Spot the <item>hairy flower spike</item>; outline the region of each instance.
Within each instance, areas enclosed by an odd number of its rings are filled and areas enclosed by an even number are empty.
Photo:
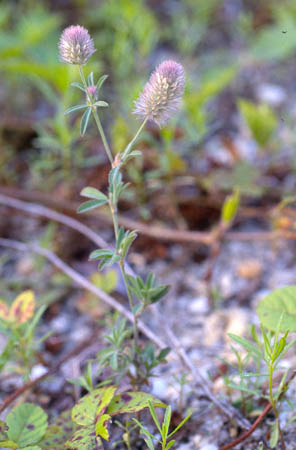
[[[152,74],[144,89],[135,102],[135,108],[133,113],[144,119],[148,118],[158,124],[160,127],[166,124],[170,118],[179,108],[184,90],[185,82],[185,74],[182,65],[174,61],[168,60],[160,64]]]
[[[59,46],[60,56],[61,60],[65,62],[70,64],[81,65],[85,65],[90,57],[97,50],[95,50],[93,41],[88,32],[85,28],[78,25],[74,26],[71,26],[65,29],[62,34],[60,40]]]

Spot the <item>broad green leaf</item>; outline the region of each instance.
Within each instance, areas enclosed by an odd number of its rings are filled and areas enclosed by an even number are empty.
[[[289,330],[292,332],[296,332],[296,286],[288,286],[283,288],[274,290],[274,291],[259,302],[257,309],[257,313],[263,326],[272,331],[276,331],[278,325],[279,317],[283,314],[282,320],[280,326],[280,331],[284,333]]]
[[[273,111],[268,105],[264,104],[257,105],[250,102],[246,100],[241,99],[238,104],[240,111],[244,118],[247,124],[251,131],[254,138],[260,146],[265,146],[271,138],[274,131],[277,125],[277,119]]]
[[[81,398],[72,410],[72,417],[73,421],[79,425],[86,426],[94,425],[96,420],[100,415],[104,413],[106,409],[113,397],[116,391],[116,386],[109,386],[105,387],[96,389],[90,393]]]
[[[164,407],[166,406],[153,396],[153,395],[143,392],[128,392],[116,395],[111,402],[106,412],[112,416],[119,414],[128,413],[132,413],[140,411],[145,408],[148,408],[148,404],[149,400],[154,406],[159,406]]]
[[[22,293],[18,296],[16,298],[12,304],[10,308],[9,315],[9,321],[19,324],[26,322],[31,319],[34,313],[35,307],[35,303],[34,294],[31,290],[27,290]]]
[[[81,191],[80,195],[85,197],[98,200],[107,202],[108,200],[108,198],[101,192],[97,189],[92,187],[86,187]]]
[[[66,447],[77,450],[77,449],[82,450],[103,450],[102,442],[100,438],[95,436],[95,426],[91,424],[91,426],[79,428],[73,435],[65,444]]]
[[[81,120],[80,131],[80,133],[83,137],[85,133],[87,128],[91,113],[91,109],[89,106],[84,113]]]
[[[56,419],[55,423],[50,425],[47,429],[42,441],[38,443],[42,446],[42,450],[65,450],[65,443],[72,435],[74,431],[74,426],[71,415],[71,410],[66,410]]]
[[[91,282],[101,289],[102,290],[107,293],[110,293],[115,290],[118,280],[118,275],[116,271],[114,270],[110,270],[107,272],[102,274],[95,272],[97,273],[92,274],[90,278]]]
[[[85,202],[81,205],[80,206],[77,211],[79,213],[81,213],[94,209],[103,205],[107,202],[103,201],[95,200],[90,200]]]
[[[254,39],[250,46],[250,55],[261,63],[264,61],[282,61],[285,59],[294,55],[296,46],[296,38],[295,17],[288,8],[281,8],[282,4],[278,3],[278,8],[276,20],[273,24],[260,28],[259,33],[254,33]],[[282,33],[284,29],[287,33]]]
[[[64,114],[66,115],[71,113],[75,111],[87,108],[87,105],[85,104],[83,105],[76,105],[67,109],[68,110],[65,110]]]
[[[29,403],[24,403],[13,408],[7,417],[6,422],[9,428],[7,434],[10,439],[16,442],[22,447],[34,444],[41,440],[45,433],[48,425],[47,414],[39,406]]]
[[[107,428],[111,418],[112,417],[108,414],[102,414],[96,423],[96,435],[108,441],[109,441],[109,435],[108,428]]]

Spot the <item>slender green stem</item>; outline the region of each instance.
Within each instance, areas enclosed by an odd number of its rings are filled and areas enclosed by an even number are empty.
[[[126,147],[123,153],[123,158],[127,156],[131,150],[138,137],[144,128],[148,120],[148,118],[145,118],[145,119],[141,125],[140,126],[138,130],[133,138]]]
[[[111,166],[113,162],[113,158],[111,150],[105,135],[97,110],[96,106],[94,106],[92,99],[88,92],[88,88],[87,85],[82,66],[79,65],[79,70],[82,82],[85,89],[88,102],[92,110],[92,113],[94,117],[97,127],[101,137],[105,150],[111,164]]]
[[[272,387],[273,383],[273,374],[274,368],[273,363],[271,363],[269,369],[269,394],[270,400],[276,419],[278,418],[278,413],[275,402],[274,400]]]
[[[113,158],[111,150],[108,143],[96,108],[90,95],[88,91],[87,83],[85,77],[82,66],[79,65],[79,69],[80,75],[86,94],[88,103],[92,110],[93,115],[100,135],[105,148],[106,153],[108,157],[112,167],[113,167]],[[134,305],[133,300],[132,293],[129,286],[127,275],[125,269],[125,262],[122,258],[120,262],[120,267],[126,290],[131,311],[132,313],[134,310]],[[119,229],[118,220],[117,204],[114,204],[111,196],[109,200],[109,205],[112,217],[113,224],[116,241],[117,241]],[[129,154],[133,146],[141,132],[145,126],[147,122],[148,118],[146,118],[141,125],[138,130],[134,137],[130,142],[125,149],[123,153],[123,159]],[[137,353],[136,353],[138,342],[138,335],[137,314],[133,313],[134,317],[133,327],[134,347],[135,358],[137,358]]]
[[[125,269],[125,263],[124,259],[121,259],[120,263],[120,267],[125,286],[128,298],[130,309],[133,313],[134,305],[131,291],[130,290],[126,272]],[[118,234],[119,230],[118,219],[117,205],[114,205],[110,198],[109,203],[109,205],[112,217],[113,224],[115,237],[117,242]],[[133,327],[134,347],[135,354],[136,352],[138,341],[138,333],[137,318],[136,314],[132,314],[134,315]]]
[[[127,292],[129,303],[130,308],[133,313],[134,319],[133,323],[134,345],[134,350],[136,351],[138,343],[138,331],[137,316],[138,315],[133,312],[134,308],[133,297],[132,299],[132,294],[129,287],[127,276],[125,269],[125,265],[123,259],[120,263],[121,272],[123,277]]]
[[[280,426],[278,409],[277,409],[275,400],[274,400],[272,388],[273,380],[273,373],[274,369],[273,362],[270,363],[269,372],[269,394],[270,400],[275,417],[280,437],[282,450],[286,450],[286,449],[281,428]]]

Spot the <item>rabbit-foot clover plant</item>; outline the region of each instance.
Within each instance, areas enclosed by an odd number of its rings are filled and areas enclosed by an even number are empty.
[[[142,120],[140,127],[131,141],[114,157],[103,129],[98,109],[109,106],[105,101],[101,100],[101,88],[108,75],[103,75],[96,82],[92,71],[86,78],[83,67],[95,51],[93,41],[86,29],[78,25],[67,28],[62,34],[59,45],[60,59],[64,62],[78,66],[81,82],[72,83],[72,86],[77,88],[83,92],[85,101],[66,110],[65,114],[83,110],[80,129],[82,136],[86,131],[92,115],[95,122],[111,166],[109,174],[109,186],[106,194],[93,187],[85,187],[80,194],[89,199],[79,207],[78,212],[82,213],[104,205],[108,206],[112,217],[116,244],[114,249],[96,249],[90,255],[90,260],[99,260],[98,270],[118,262],[123,277],[130,308],[134,318],[132,330],[127,328],[125,321],[121,321],[112,328],[111,332],[106,338],[110,345],[99,354],[99,362],[101,367],[111,366],[113,373],[109,382],[114,380],[118,383],[123,375],[129,375],[132,384],[138,389],[143,383],[147,384],[154,367],[164,361],[169,349],[164,349],[156,353],[153,344],[149,343],[143,348],[139,345],[138,332],[138,318],[148,306],[158,301],[167,293],[169,286],[158,285],[154,274],[149,274],[145,280],[126,271],[126,259],[130,248],[137,235],[135,230],[126,230],[118,225],[118,203],[123,192],[128,188],[128,184],[124,183],[121,170],[128,161],[142,153],[133,149],[136,141],[148,121],[152,121],[160,127],[166,124],[170,118],[179,108],[184,90],[185,76],[183,67],[175,61],[165,61],[158,66],[151,76],[135,104],[134,114]],[[83,381],[92,396],[95,391],[92,381],[90,366]],[[138,392],[139,396],[147,407],[146,394]],[[102,411],[102,416],[98,423],[104,424],[108,419]],[[78,425],[89,426],[82,418]],[[107,431],[99,436],[107,440],[108,436]],[[150,402],[150,412],[152,407]]]

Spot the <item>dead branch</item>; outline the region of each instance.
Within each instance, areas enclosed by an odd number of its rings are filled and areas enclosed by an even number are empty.
[[[159,226],[147,225],[140,222],[129,219],[120,215],[119,218],[119,224],[130,229],[136,229],[139,233],[155,239],[170,242],[178,242],[211,246],[215,242],[216,236],[215,230],[212,232],[202,232],[175,230]],[[23,191],[16,189],[0,187],[0,193],[7,194],[11,196],[29,200],[34,200],[65,211],[72,215],[76,213],[79,204],[67,201],[49,197],[50,196],[37,192],[33,192]],[[223,239],[234,241],[273,241],[279,239],[296,240],[296,232],[281,230],[276,231],[242,232],[229,231],[224,234]],[[105,223],[111,224],[112,220],[109,214],[99,211],[89,211],[84,216],[95,217]]]
[[[65,263],[52,252],[33,244],[27,244],[17,241],[8,239],[0,238],[0,245],[7,248],[12,248],[19,251],[34,252],[48,259],[54,265],[67,275],[80,286],[88,290],[98,297],[107,304],[118,311],[131,322],[133,322],[133,315],[123,306],[112,297],[98,288],[77,272]],[[171,330],[167,329],[169,338],[174,350],[181,360],[184,365],[192,372],[195,382],[199,384],[205,395],[210,400],[229,418],[236,421],[243,428],[249,427],[248,421],[238,418],[232,406],[225,401],[222,402],[211,393],[208,383],[193,365]],[[139,328],[143,334],[160,348],[166,347],[165,343],[157,336],[140,320],[138,323]]]

